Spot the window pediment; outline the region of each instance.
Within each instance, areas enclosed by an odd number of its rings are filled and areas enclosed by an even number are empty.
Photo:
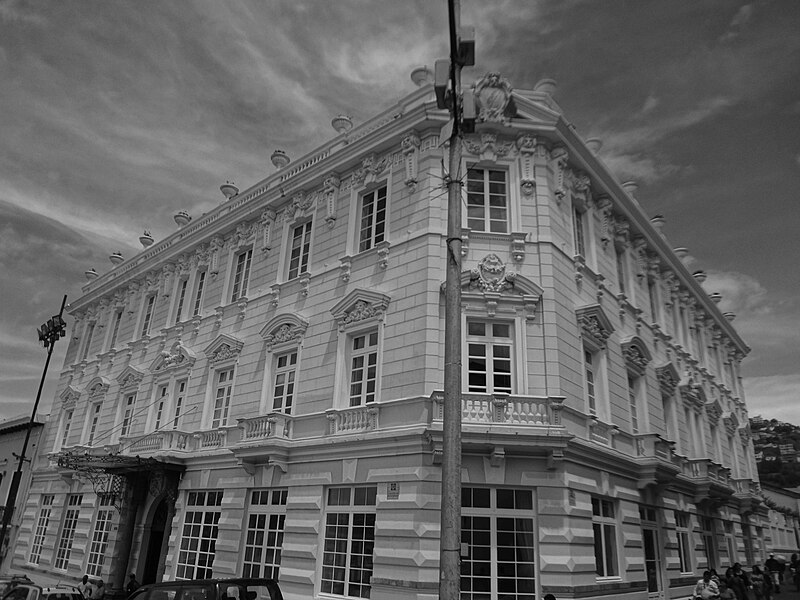
[[[216,364],[231,360],[237,359],[244,344],[241,340],[226,334],[221,334],[203,351],[211,364]]]
[[[64,408],[69,408],[74,406],[78,400],[80,396],[80,391],[68,384],[67,386],[61,393],[59,397],[61,401]]]
[[[465,301],[465,308],[469,311],[478,303],[483,303],[487,316],[492,317],[496,316],[498,309],[502,309],[502,303],[508,306],[514,311],[520,306],[524,309],[526,319],[533,320],[543,292],[542,288],[527,278],[515,272],[507,270],[505,263],[495,254],[489,254],[482,259],[474,269],[462,271],[461,276],[462,297]],[[441,287],[443,292],[446,286],[444,282]]]
[[[360,323],[374,323],[383,321],[386,310],[391,299],[388,295],[369,290],[358,289],[350,292],[332,308],[330,312],[337,321],[339,330],[343,331]]]
[[[163,373],[183,369],[188,369],[192,367],[196,359],[195,353],[184,346],[180,341],[176,341],[169,350],[164,350],[151,364],[149,370],[154,373]]]
[[[108,390],[110,383],[108,379],[99,376],[92,379],[89,383],[86,388],[87,389],[90,401],[96,401],[102,398]]]
[[[679,374],[674,366],[671,362],[656,368],[657,378],[663,395],[672,396],[679,381]]]
[[[609,338],[614,331],[614,327],[599,304],[589,305],[575,310],[582,337],[597,349],[604,349]]]
[[[121,390],[128,390],[138,388],[139,385],[144,375],[143,373],[134,367],[127,366],[117,378]]]
[[[705,408],[709,421],[713,425],[717,425],[721,416],[723,412],[722,408],[718,400],[714,400],[706,403]]]
[[[640,377],[644,375],[647,366],[652,359],[652,356],[644,342],[637,336],[635,336],[622,343],[622,351],[628,370]]]
[[[724,413],[722,418],[728,435],[730,436],[734,436],[739,426],[739,421],[735,413],[731,412],[727,412],[729,413]]]
[[[286,313],[278,315],[269,320],[261,330],[260,334],[267,344],[267,349],[271,351],[276,348],[292,345],[299,345],[308,327],[308,322],[295,314]]]

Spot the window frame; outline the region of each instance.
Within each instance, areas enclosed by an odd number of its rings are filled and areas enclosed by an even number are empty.
[[[490,319],[473,316],[466,316],[464,325],[463,342],[464,348],[463,352],[466,359],[463,366],[463,373],[465,393],[476,393],[491,394],[498,393],[513,394],[517,393],[518,371],[516,357],[516,325],[513,320],[499,319]],[[483,357],[484,362],[484,371],[473,370],[472,347],[483,346],[485,350]],[[495,368],[502,362],[508,363],[508,386],[497,386],[497,378],[503,376],[501,371]],[[484,373],[485,383],[482,390],[473,389],[470,376],[476,373]],[[485,333],[481,335],[471,333],[471,325],[478,325],[479,323],[492,329],[492,334]],[[508,337],[504,338],[493,335],[496,326],[504,326],[508,328]],[[508,348],[508,356],[495,356],[495,349]],[[480,356],[475,354],[475,362],[480,360]],[[505,344],[502,340],[508,340]]]
[[[100,401],[90,402],[87,406],[87,418],[85,424],[84,434],[83,437],[85,445],[92,446],[95,440],[100,422],[100,418],[102,414],[102,407],[103,403],[101,399]]]
[[[617,580],[621,577],[620,572],[619,534],[620,530],[618,519],[619,510],[615,500],[607,497],[591,495],[594,548],[596,574],[596,578],[600,580]],[[612,515],[603,514],[610,507]],[[600,541],[599,546],[597,536],[600,531]]]
[[[371,185],[358,192],[358,214],[356,225],[354,249],[355,253],[367,252],[374,249],[378,245],[389,240],[388,239],[390,208],[388,182],[384,181],[376,185]],[[367,227],[368,233],[365,238],[365,212],[367,208],[366,202],[369,197],[372,201],[373,209]],[[383,209],[379,207],[381,199],[383,203]],[[382,190],[383,197],[379,198]],[[380,227],[380,233],[377,232]]]
[[[688,512],[675,510],[674,513],[678,554],[680,573],[693,573],[693,554],[692,550],[693,546],[693,535],[691,525],[691,516]]]
[[[374,570],[375,546],[375,535],[377,516],[377,485],[355,485],[353,486],[330,486],[325,491],[324,523],[322,530],[323,551],[320,563],[319,594],[351,598],[370,598],[371,588],[370,580]],[[367,577],[362,577],[360,581],[353,581],[353,571],[365,573]],[[341,504],[344,489],[348,491],[348,505]],[[361,538],[355,536],[358,528],[365,530]],[[363,564],[354,564],[355,557],[362,557]],[[357,503],[358,496],[363,490],[363,503]],[[344,565],[339,565],[336,557],[344,558]],[[342,577],[330,571],[343,570]],[[353,551],[363,545],[365,552]],[[366,554],[366,548],[370,546],[371,541],[371,554]],[[353,585],[359,588],[354,594],[351,588]],[[334,591],[342,585],[342,593]],[[345,527],[347,538],[341,536]],[[341,548],[341,542],[345,542],[345,548]],[[371,540],[369,533],[371,528]]]
[[[143,304],[140,323],[138,328],[139,332],[139,338],[149,337],[155,315],[155,311],[157,300],[157,293],[153,292],[149,292],[145,297]]]
[[[106,346],[107,350],[113,350],[117,344],[119,333],[121,328],[121,324],[124,314],[124,309],[117,306],[111,313],[109,325],[109,337]]]
[[[123,391],[121,406],[120,437],[130,436],[134,423],[136,406],[137,392],[129,390],[124,392]]]
[[[479,235],[509,235],[519,227],[515,226],[519,221],[519,199],[517,187],[510,182],[518,181],[516,164],[512,161],[464,160],[462,164],[463,171],[466,175],[466,183],[464,187],[462,199],[465,207],[462,218],[462,227]],[[491,196],[491,192],[487,190],[486,184],[489,171],[503,172],[505,176],[505,189],[506,231],[500,232],[491,230],[491,205],[487,203]],[[469,201],[470,174],[474,173],[477,169],[485,172],[482,181],[484,186],[482,192],[484,201],[483,208],[483,229],[474,229],[470,226]],[[490,225],[487,231],[486,224]]]
[[[247,297],[248,290],[252,273],[253,250],[252,246],[239,249],[232,258],[231,267],[231,281],[230,302],[233,303]]]
[[[235,364],[227,364],[216,366],[213,371],[213,378],[211,403],[209,414],[209,428],[216,429],[226,427],[229,420],[234,397],[235,381],[237,368]],[[217,403],[220,399],[220,390],[228,390],[222,395],[223,404],[220,408],[221,412],[219,418],[216,415],[218,409]],[[226,381],[220,381],[222,374],[226,374]]]
[[[81,357],[79,362],[87,361],[97,326],[97,323],[95,319],[90,319],[85,323],[80,357]]]
[[[93,527],[86,550],[86,561],[84,572],[90,576],[99,577],[105,564],[106,552],[108,547],[110,534],[115,524],[114,519],[116,511],[114,507],[114,497],[110,494],[101,494],[97,496],[98,505],[92,520]]]
[[[175,566],[175,580],[183,580],[209,578],[213,577],[213,566],[216,556],[216,543],[218,539],[224,493],[223,489],[210,489],[208,490],[187,490],[184,512],[180,530],[180,538],[176,541]],[[201,554],[211,561],[206,564],[200,564]],[[197,502],[201,495],[203,499],[201,505]],[[192,540],[196,540],[198,544],[192,544]],[[203,541],[209,542],[204,546]],[[194,562],[187,561],[194,558]]]
[[[381,348],[381,341],[380,328],[375,326],[349,332],[347,339],[347,391],[348,406],[352,408],[369,404],[377,401],[380,376]],[[356,383],[354,376],[357,371],[365,373],[367,377],[362,377],[358,383],[360,390],[357,395],[352,392]],[[353,348],[358,339],[365,339],[365,345],[361,348]],[[366,362],[357,367],[355,363],[356,358],[362,359],[366,357]],[[369,391],[369,381],[373,384],[372,392]],[[374,355],[374,365],[368,362]],[[370,370],[374,370],[373,376],[369,377]],[[371,340],[374,335],[374,344]],[[354,399],[359,400],[354,403]]]
[[[286,281],[291,281],[310,273],[310,269],[314,236],[314,219],[312,217],[295,220],[288,228],[288,234],[286,246]],[[301,239],[298,248],[297,264],[294,268],[292,264],[295,259],[294,253],[295,249],[294,243],[297,238]],[[297,234],[298,230],[302,230],[299,236]]]
[[[194,280],[192,284],[192,296],[191,300],[192,314],[192,318],[202,316],[203,304],[205,293],[205,288],[208,270],[204,268],[196,270]]]
[[[173,311],[174,316],[172,320],[173,324],[179,324],[185,320],[185,309],[187,298],[190,290],[189,285],[190,281],[188,275],[181,275],[176,282],[176,289],[174,294],[175,304]]]
[[[77,493],[72,493],[67,495],[60,527],[53,555],[53,569],[60,571],[67,571],[70,564],[70,559],[74,543],[75,535],[80,517],[80,511],[83,499],[83,494]]]
[[[535,507],[537,502],[535,490],[530,488],[506,488],[492,487],[476,484],[462,487],[461,510],[462,530],[461,543],[468,548],[468,555],[461,558],[461,598],[468,600],[480,598],[498,598],[502,581],[517,581],[513,591],[503,591],[504,597],[530,598],[536,594],[538,545]],[[465,579],[474,580],[474,574],[465,572],[477,561],[472,559],[477,555],[482,555],[482,562],[489,567],[488,577],[484,576],[480,579],[488,579],[489,590],[479,589],[475,595],[474,585],[468,591],[464,589]],[[520,575],[519,570],[522,563],[519,559],[521,547],[529,552],[528,573]],[[489,532],[489,539],[484,540],[482,553],[475,549],[481,547],[474,544],[476,531]],[[501,539],[510,537],[499,535],[503,532],[513,531],[513,546],[501,545]],[[514,550],[513,571],[507,567],[512,559],[502,560],[502,555],[507,553],[510,548]],[[518,545],[521,531],[530,535],[530,546]],[[489,522],[488,530],[467,526],[480,520]],[[512,506],[501,506],[499,495],[510,496]],[[502,521],[513,520],[513,530],[501,529]],[[519,525],[525,521],[529,521],[529,531]],[[520,583],[530,588],[520,590]]]
[[[272,359],[272,376],[271,407],[270,412],[277,412],[290,415],[293,407],[297,388],[297,376],[299,369],[299,348],[295,347],[274,353]],[[294,362],[287,365],[280,366],[281,360],[285,358],[288,361],[294,360]],[[287,380],[283,382],[278,381],[281,376],[286,376]],[[283,392],[279,397],[278,393],[279,384]],[[275,405],[280,398],[279,406]]]
[[[241,543],[242,553],[240,573],[246,578],[271,578],[277,580],[279,577],[285,527],[286,510],[288,495],[288,488],[262,488],[249,490],[248,506],[243,528],[244,535]]]
[[[43,494],[41,496],[34,529],[31,538],[31,544],[27,560],[29,564],[38,565],[41,560],[41,556],[48,530],[52,517],[53,508],[55,504],[55,494]]]

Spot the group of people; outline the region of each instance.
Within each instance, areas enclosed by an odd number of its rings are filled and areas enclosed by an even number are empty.
[[[723,578],[713,569],[705,571],[702,579],[697,582],[693,596],[694,600],[772,600],[781,590],[781,586],[787,583],[784,576],[787,565],[776,558],[774,554],[770,554],[762,569],[760,565],[754,565],[749,575],[738,562],[727,569]],[[788,566],[795,586],[800,592],[800,558],[794,553]]]
[[[85,600],[103,600],[106,592],[104,581],[98,578],[96,585],[89,581],[88,575],[84,575],[80,583],[77,587],[84,599]],[[129,577],[129,581],[126,587],[127,594],[129,595],[134,591],[139,588],[141,584],[137,580],[135,574],[131,573]]]

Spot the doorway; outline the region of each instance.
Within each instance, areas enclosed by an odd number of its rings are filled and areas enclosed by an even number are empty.
[[[645,568],[648,590],[648,600],[662,600],[665,598],[662,584],[661,569],[661,559],[657,527],[652,527],[644,526],[642,530],[645,562]]]
[[[149,530],[149,534],[146,545],[146,551],[145,558],[141,575],[143,584],[153,583],[157,582],[159,563],[161,562],[162,554],[165,554],[166,548],[162,549],[169,513],[169,508],[165,498],[162,498],[154,511]]]

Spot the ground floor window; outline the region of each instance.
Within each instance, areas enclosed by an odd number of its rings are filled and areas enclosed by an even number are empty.
[[[467,548],[467,554],[461,560],[461,600],[533,600],[535,596],[535,586],[533,516],[533,495],[531,490],[519,489],[495,489],[479,487],[462,487],[462,542]]]
[[[691,546],[690,518],[688,513],[675,511],[675,515],[677,539],[678,543],[678,550],[680,569],[681,572],[693,572],[691,556]]]
[[[50,523],[52,508],[54,501],[54,495],[43,495],[34,533],[29,558],[29,562],[33,564],[38,564],[40,560],[46,534]]]
[[[216,543],[218,532],[218,524],[221,514],[221,506],[223,493],[220,489],[209,491],[189,491],[187,498],[187,507],[180,541],[176,575],[177,579],[199,579],[212,577]]]
[[[243,568],[242,577],[278,579],[284,533],[285,513],[287,497],[287,489],[276,489],[272,490],[253,490],[250,495],[250,505],[247,521],[247,527],[245,538]]]
[[[593,526],[596,572],[598,577],[615,577],[619,575],[616,532],[617,528],[615,505],[612,500],[592,496]]]
[[[67,501],[67,508],[65,513],[60,536],[57,544],[54,565],[55,569],[66,570],[68,566],[80,511],[80,507],[83,498],[83,494],[73,494],[68,496]]]
[[[100,576],[102,573],[113,517],[115,511],[113,506],[114,496],[109,494],[101,494],[98,499],[99,501],[99,507],[96,514],[94,528],[92,535],[86,569],[86,574],[93,576]]]
[[[372,576],[377,487],[373,486],[365,487],[336,487],[328,489],[321,587],[322,593],[361,598],[370,598],[371,587],[370,580]]]

